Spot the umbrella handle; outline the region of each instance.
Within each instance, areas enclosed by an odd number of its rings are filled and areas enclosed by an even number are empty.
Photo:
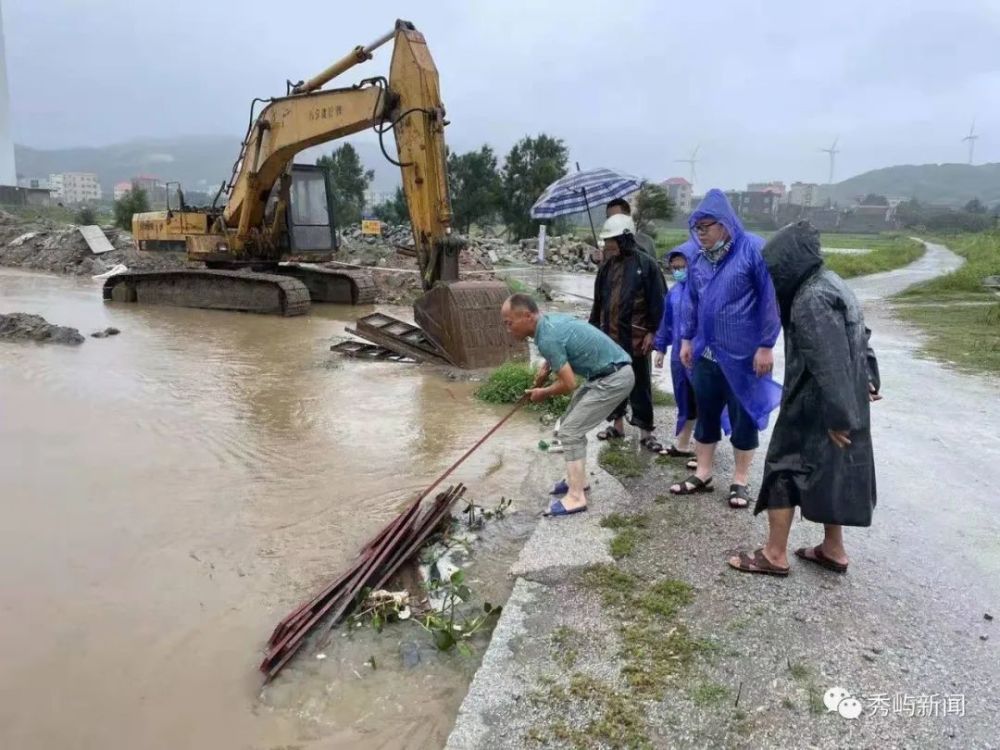
[[[590,209],[589,202],[586,193],[586,187],[582,186],[581,188],[584,198],[587,214],[595,244],[595,249],[599,250],[600,248]],[[578,170],[579,172],[579,165],[577,165]]]

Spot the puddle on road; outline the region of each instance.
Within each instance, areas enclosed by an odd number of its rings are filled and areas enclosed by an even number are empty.
[[[336,639],[321,662],[309,648],[264,692],[256,669],[263,643],[276,621],[346,566],[359,547],[506,412],[473,400],[474,383],[452,381],[432,367],[342,360],[327,349],[351,320],[371,310],[316,305],[310,316],[293,319],[157,307],[106,306],[95,281],[5,271],[0,271],[2,311],[39,313],[53,323],[78,327],[84,334],[113,324],[123,334],[74,348],[0,343],[0,512],[4,517],[0,577],[5,607],[0,653],[0,722],[5,748],[121,748],[436,747],[443,743],[477,661],[420,649],[421,663],[403,670],[400,657],[430,640],[414,623]],[[526,413],[513,420],[454,474],[483,506],[513,495],[520,512],[495,525],[470,576],[483,580],[473,588],[497,602],[507,597],[506,569],[533,523],[529,466],[557,459],[538,454],[536,443],[547,431]],[[363,665],[374,653],[378,670]]]

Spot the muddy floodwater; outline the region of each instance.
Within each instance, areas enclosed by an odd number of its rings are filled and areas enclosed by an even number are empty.
[[[0,270],[0,312],[31,312],[87,333],[110,325],[123,334],[73,348],[0,342],[0,747],[13,749],[350,748],[438,747],[446,736],[478,660],[426,652],[428,637],[412,623],[377,635],[366,630],[335,638],[319,660],[312,643],[273,684],[262,689],[257,667],[261,648],[276,620],[343,568],[367,539],[506,412],[473,400],[474,383],[453,381],[433,367],[344,361],[327,349],[353,317],[371,310],[316,305],[308,317],[290,319],[182,309],[104,305],[98,282]],[[558,471],[554,457],[540,456],[536,443],[545,431],[531,414],[519,415],[455,474],[485,506],[512,496],[521,509],[484,536],[474,588],[502,600],[512,544],[528,529],[535,503],[528,475]],[[401,652],[422,657],[404,669]]]

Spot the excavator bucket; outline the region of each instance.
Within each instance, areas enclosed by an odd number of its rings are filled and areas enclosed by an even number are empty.
[[[490,281],[463,281],[438,285],[421,296],[414,304],[415,321],[452,363],[461,368],[474,369],[497,366],[509,359],[528,356],[524,342],[518,342],[506,332],[500,317],[501,306],[510,293],[506,283]]]

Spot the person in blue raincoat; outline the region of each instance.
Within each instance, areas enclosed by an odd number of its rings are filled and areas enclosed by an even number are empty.
[[[671,493],[681,495],[713,491],[712,472],[716,446],[721,438],[721,415],[727,406],[732,426],[731,440],[735,456],[735,467],[728,494],[730,507],[745,508],[749,503],[748,474],[761,429],[766,427],[770,412],[780,404],[781,386],[772,380],[773,350],[781,329],[774,287],[762,255],[763,239],[746,231],[724,193],[712,188],[689,218],[690,235],[700,250],[689,266],[687,284],[688,300],[682,311],[680,362],[691,371],[699,416],[695,430],[697,466],[694,474],[670,488]]]
[[[665,455],[677,457],[691,457],[695,455],[691,445],[691,438],[697,416],[696,400],[690,374],[680,361],[682,308],[688,299],[687,286],[688,263],[699,253],[699,247],[690,240],[674,248],[668,255],[666,260],[675,283],[665,297],[661,322],[654,338],[654,349],[656,353],[653,366],[660,369],[663,365],[666,349],[670,348],[670,372],[677,412],[674,443],[666,448]],[[724,411],[722,427],[726,434],[730,433],[728,418]]]

